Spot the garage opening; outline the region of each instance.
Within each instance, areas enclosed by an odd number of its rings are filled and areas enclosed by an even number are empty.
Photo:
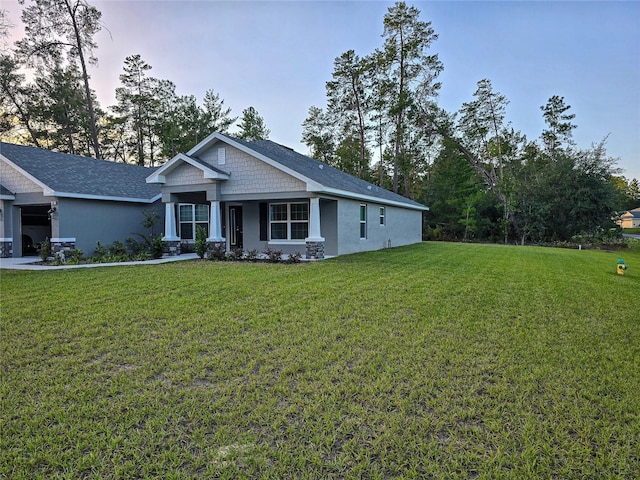
[[[22,256],[27,256],[36,255],[41,244],[47,238],[51,238],[52,229],[51,228],[51,221],[49,215],[50,204],[44,205],[25,206],[21,207],[21,225],[22,247]]]

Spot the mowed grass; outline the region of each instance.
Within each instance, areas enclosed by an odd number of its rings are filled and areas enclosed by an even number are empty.
[[[614,253],[511,246],[428,243],[414,246],[342,257],[311,264],[289,265],[184,262],[154,266],[116,267],[42,272],[1,272],[0,478],[269,478],[273,479],[390,478],[612,478],[637,479],[640,471],[640,252]],[[623,277],[614,273],[620,255],[630,267]]]

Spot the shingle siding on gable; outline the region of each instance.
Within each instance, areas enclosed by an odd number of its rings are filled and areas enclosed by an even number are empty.
[[[193,185],[205,183],[203,171],[191,165],[184,163],[179,166],[166,176],[166,185],[170,186],[185,185]]]
[[[230,178],[222,184],[222,194],[228,194],[267,193],[301,191],[306,191],[306,185],[292,176],[282,172],[271,166],[233,147],[225,146],[226,152],[226,164],[219,167],[230,174]],[[199,157],[209,164],[217,167],[218,146],[214,146]]]
[[[14,193],[26,193],[43,192],[42,188],[9,165],[4,161],[0,161],[0,177],[2,180],[2,184],[9,190]]]

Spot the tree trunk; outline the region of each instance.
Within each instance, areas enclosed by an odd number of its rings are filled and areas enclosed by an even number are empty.
[[[84,56],[81,37],[76,17],[76,10],[71,7],[68,0],[66,2],[68,11],[72,20],[76,43],[78,50],[78,54],[80,61],[88,110],[90,123],[91,136],[95,158],[101,158],[96,119],[89,83],[89,77]]]

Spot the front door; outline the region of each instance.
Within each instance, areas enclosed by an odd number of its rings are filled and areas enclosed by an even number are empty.
[[[235,206],[229,206],[229,213],[230,247],[232,249],[243,249],[243,238],[242,215],[242,206]]]

